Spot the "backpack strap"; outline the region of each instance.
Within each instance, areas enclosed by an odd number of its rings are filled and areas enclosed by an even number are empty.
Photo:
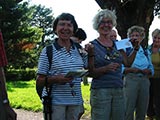
[[[53,52],[52,51],[53,48],[52,45],[48,45],[47,47],[46,45],[46,53],[48,58],[49,66],[49,70],[48,71],[51,69],[52,61]],[[51,91],[51,87],[48,86],[47,76],[45,80],[45,85],[47,92],[47,96],[50,96]],[[44,87],[40,87],[36,86],[36,90],[38,95],[41,100],[42,98],[42,92]]]
[[[51,69],[52,61],[53,52],[52,51],[53,48],[52,45],[50,45],[46,47],[46,53],[48,58],[49,66],[49,71]]]
[[[74,43],[77,49],[81,49],[82,47],[79,43],[75,43],[74,41]]]
[[[52,53],[53,48],[52,45],[48,45],[46,48],[46,52],[48,59],[49,65],[49,67],[48,72],[51,68],[52,62],[53,51]],[[46,76],[45,83],[46,90],[47,92],[47,96],[50,96],[51,95],[51,91],[52,87],[50,86],[48,86],[48,79]]]
[[[47,94],[47,96],[44,96],[43,99],[43,108],[44,116],[45,120],[52,120],[52,108],[51,103],[52,105],[52,101],[53,97],[52,99],[51,96],[52,86],[49,86],[48,81],[48,77],[46,77],[45,80],[45,86]],[[51,69],[52,61],[53,51],[52,53],[53,48],[52,45],[50,45],[46,47],[46,52],[48,59],[49,65],[48,74],[50,69]]]

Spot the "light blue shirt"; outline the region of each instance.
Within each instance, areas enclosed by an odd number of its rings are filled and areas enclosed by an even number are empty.
[[[152,76],[154,74],[154,70],[153,65],[151,61],[151,56],[150,58],[151,54],[148,49],[144,50],[142,50],[144,49],[140,46],[139,50],[138,50],[134,60],[131,66],[133,68],[137,68],[142,70],[145,69],[150,69],[151,71]],[[125,67],[123,66],[122,70],[124,70]]]

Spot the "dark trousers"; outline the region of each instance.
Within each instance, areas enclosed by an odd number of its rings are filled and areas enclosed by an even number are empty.
[[[152,116],[156,116],[158,119],[159,120],[160,118],[160,79],[152,79],[154,78],[150,79],[150,95],[148,108],[147,112],[147,116],[152,117]]]

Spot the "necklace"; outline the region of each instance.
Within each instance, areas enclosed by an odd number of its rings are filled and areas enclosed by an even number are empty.
[[[113,60],[119,57],[120,56],[119,52],[114,49],[116,48],[112,48],[108,47],[107,46],[106,51],[105,59],[109,60]]]
[[[107,60],[112,60],[118,58],[120,55],[120,53],[115,49],[113,45],[114,45],[113,42],[114,41],[109,41],[109,44],[106,44],[101,41],[100,41],[99,37],[97,40],[102,46],[106,48],[106,55],[103,57]]]

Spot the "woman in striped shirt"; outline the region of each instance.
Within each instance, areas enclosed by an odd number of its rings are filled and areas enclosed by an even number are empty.
[[[46,53],[46,46],[42,51],[39,59],[37,75],[37,80],[36,82],[37,86],[45,86],[45,81],[47,77],[47,82],[52,88],[51,94],[52,102],[51,101],[52,107],[52,119],[55,120],[77,120],[82,106],[83,102],[81,91],[81,78],[77,77],[65,77],[65,76],[69,71],[73,71],[82,70],[87,66],[87,54],[85,53],[79,53],[80,49],[76,47],[76,43],[75,43],[70,39],[74,34],[78,27],[78,26],[74,18],[74,16],[68,13],[63,13],[60,15],[54,20],[53,25],[53,29],[54,33],[58,36],[52,45],[52,62],[50,70],[49,69],[49,64],[48,59]],[[42,99],[46,94],[46,90],[44,89],[42,93]]]

